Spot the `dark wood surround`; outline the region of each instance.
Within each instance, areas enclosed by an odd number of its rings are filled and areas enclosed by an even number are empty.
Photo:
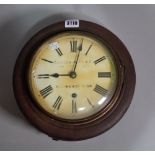
[[[36,35],[31,38],[21,51],[17,59],[14,70],[13,79],[13,85],[15,97],[20,108],[28,120],[36,127],[40,130],[47,134],[51,137],[55,139],[68,140],[82,140],[96,136],[104,132],[110,128],[118,122],[122,117],[128,108],[131,102],[133,95],[135,87],[135,83],[136,79],[134,66],[130,55],[128,51],[121,41],[111,32],[105,28],[94,23],[80,20],[80,24],[79,28],[65,28],[64,21],[51,25],[38,32]],[[53,36],[62,32],[66,32],[68,31],[78,31],[82,32],[87,33],[101,40],[111,51],[116,63],[117,69],[118,79],[117,88],[114,95],[106,107],[96,114],[90,117],[83,119],[75,121],[68,120],[57,118],[54,116],[50,116],[39,108],[33,99],[29,90],[27,76],[31,60],[36,50],[44,41]]]

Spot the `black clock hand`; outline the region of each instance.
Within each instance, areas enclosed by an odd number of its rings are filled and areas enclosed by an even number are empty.
[[[76,57],[75,65],[74,66],[73,71],[72,71],[68,74],[60,74],[56,73],[52,74],[40,74],[39,73],[38,78],[46,78],[53,77],[58,78],[60,76],[68,76],[72,78],[75,78],[76,76],[75,69],[76,69],[79,58],[80,53],[82,50],[82,48],[83,40],[82,40],[78,48],[78,52],[79,51]]]
[[[70,76],[70,74],[61,74],[55,73],[53,74],[40,74],[39,73],[38,78],[46,78],[53,77],[58,78],[60,76]]]
[[[73,62],[75,63],[73,68],[73,72],[75,72],[78,60],[79,58],[80,52],[79,50],[77,57],[76,56],[76,61]]]
[[[79,58],[81,50],[82,52],[82,47],[83,41],[82,39],[80,46],[79,44],[78,51],[79,51],[76,57],[76,59],[75,64],[73,68],[73,72],[75,72]]]
[[[70,76],[70,74],[61,74],[55,73],[53,74],[49,75],[56,78],[58,77],[61,76]]]

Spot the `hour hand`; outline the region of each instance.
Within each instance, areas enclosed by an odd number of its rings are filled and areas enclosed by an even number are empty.
[[[54,77],[57,78],[60,76],[70,76],[70,74],[61,74],[55,73],[53,74],[39,74],[38,77],[39,79],[44,78]]]

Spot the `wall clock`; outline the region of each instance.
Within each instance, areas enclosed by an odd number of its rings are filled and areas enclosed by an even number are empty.
[[[135,85],[135,72],[133,62],[126,48],[120,40],[111,32],[105,28],[97,24],[91,22],[80,20],[66,20],[51,25],[43,29],[31,38],[21,51],[17,59],[16,64],[14,69],[13,82],[14,93],[18,104],[21,110],[29,121],[36,127],[54,139],[69,140],[82,140],[97,136],[109,129],[118,122],[126,111],[130,104],[133,96]]]

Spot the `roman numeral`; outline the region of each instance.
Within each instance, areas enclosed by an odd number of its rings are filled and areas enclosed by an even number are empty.
[[[96,84],[95,88],[94,89],[95,92],[103,96],[107,94],[108,90],[107,90],[104,88]]]
[[[83,39],[81,39],[81,41],[78,45],[78,41],[74,39],[71,41],[70,42],[71,53],[72,52],[82,51],[83,41]]]
[[[77,113],[77,108],[76,101],[74,100],[72,100],[72,113]]]
[[[78,50],[81,51],[82,51],[83,43],[83,39],[82,39],[78,47]]]
[[[86,56],[90,50],[92,46],[92,44],[91,44],[85,54]]]
[[[39,74],[38,77],[39,79],[44,78],[45,78],[45,79],[50,77],[50,75],[48,74]]]
[[[54,63],[52,61],[45,59],[41,59],[42,60],[50,63]]]
[[[111,72],[98,72],[98,77],[101,78],[111,78]]]
[[[62,102],[63,100],[61,96],[58,96],[58,97],[55,102],[53,106],[53,108],[59,110]]]
[[[95,65],[102,61],[106,59],[106,57],[104,56],[94,61]]]
[[[87,99],[87,100],[89,104],[93,109],[94,107],[94,106],[88,98]]]
[[[41,94],[43,98],[47,97],[48,95],[52,93],[53,87],[52,89],[51,85],[48,86],[44,88],[45,89],[40,90],[40,94]]]
[[[74,40],[70,41],[71,52],[77,52],[77,41],[73,39]]]
[[[61,48],[56,48],[58,49],[55,49],[59,56],[62,56],[63,54],[60,49]]]

